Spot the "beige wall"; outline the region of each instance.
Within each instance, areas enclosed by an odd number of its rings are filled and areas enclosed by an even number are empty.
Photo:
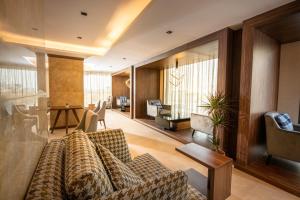
[[[281,47],[281,54],[279,82],[278,106],[278,111],[285,112],[289,113],[294,123],[298,121],[299,108],[300,96],[300,41],[292,43],[284,44]]]
[[[68,57],[63,57],[51,55],[48,56],[49,66],[49,88],[50,106],[63,106],[67,103],[70,105],[79,105],[84,106],[83,76],[83,59],[72,58]],[[65,123],[65,115],[63,111],[56,126],[59,127],[64,127]],[[76,125],[77,123],[74,117],[72,112],[69,112],[69,125]],[[50,117],[51,127],[52,127],[56,115],[56,111],[50,113]],[[81,111],[78,115],[80,119],[82,111]]]

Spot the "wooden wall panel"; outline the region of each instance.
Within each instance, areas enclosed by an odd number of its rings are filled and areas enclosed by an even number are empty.
[[[69,57],[65,57],[53,55],[48,55],[49,69],[49,86],[50,106],[63,106],[67,103],[70,105],[79,105],[84,106],[84,101],[83,78],[83,59]],[[65,114],[66,113],[62,112],[56,126],[59,127],[65,127]],[[71,112],[69,118],[69,126],[77,125],[75,118]],[[52,127],[56,115],[56,111],[50,113],[50,122]],[[77,112],[80,119],[83,111],[82,110]]]
[[[263,149],[264,125],[263,113],[269,111],[276,110],[278,82],[279,59],[280,53],[280,46],[277,42],[253,27],[251,26],[244,26],[243,35],[243,42],[240,89],[239,120],[237,155],[237,160],[239,164],[245,165],[256,159],[259,154],[263,154]]]
[[[227,138],[228,138],[228,154],[231,158],[236,159],[236,154],[238,125],[238,121],[239,101],[240,77],[241,60],[242,40],[242,29],[235,31],[233,31],[232,35],[232,39],[231,66],[231,70],[228,76],[227,75],[227,80],[228,86],[230,89],[227,94],[228,95],[230,99],[230,103],[232,107],[232,112],[230,112],[230,126],[228,127],[227,134],[229,134]]]
[[[112,104],[113,108],[116,108],[116,97],[119,96],[125,96],[129,98],[130,98],[130,89],[126,86],[125,82],[129,79],[129,76],[125,76],[113,75],[112,78],[112,92],[113,102]]]
[[[135,98],[134,105],[135,103],[134,116],[136,118],[146,118],[148,117],[146,113],[146,100],[151,99],[159,99],[160,93],[160,70],[155,69],[141,68],[143,67],[139,68],[135,68]]]
[[[134,73],[134,66],[131,66],[130,69],[130,118],[133,119],[134,117],[134,95],[135,97],[134,90],[134,83],[135,81],[133,77]]]
[[[279,70],[280,48],[280,44],[276,40],[271,38],[265,34],[258,30],[254,30],[253,52],[252,71],[251,89],[250,110],[250,120],[251,126],[249,131],[250,131],[251,138],[249,138],[249,151],[250,155],[248,157],[248,162],[254,161],[258,156],[263,154],[264,152],[263,146],[265,145],[265,136],[264,117],[264,113],[270,111],[277,111],[278,85]]]

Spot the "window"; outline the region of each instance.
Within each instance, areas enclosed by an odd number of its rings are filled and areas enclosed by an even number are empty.
[[[88,106],[88,104],[97,104],[98,101],[101,100],[101,102],[106,101],[111,96],[112,86],[111,74],[110,73],[100,72],[96,72],[86,71],[84,74],[84,102],[85,106]]]
[[[199,55],[197,57],[187,58],[187,57],[177,60],[177,68],[173,64],[164,69],[164,103],[172,106],[172,114],[179,114],[185,116],[189,116],[193,112],[205,114],[204,108],[198,107],[206,102],[208,95],[215,93],[217,89],[217,77],[218,65],[217,50],[213,53],[205,54],[205,56]]]
[[[9,98],[14,97],[22,97],[35,95],[37,92],[37,73],[36,68],[32,67],[14,67],[0,66],[0,96],[5,96]]]

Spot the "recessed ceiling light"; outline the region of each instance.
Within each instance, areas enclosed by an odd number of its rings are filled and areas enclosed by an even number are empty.
[[[32,27],[33,32],[34,31],[38,31],[38,28]]]
[[[81,40],[82,38],[83,37],[79,36],[76,38]]]
[[[174,32],[170,30],[169,30],[165,32],[167,33],[165,34],[172,34]]]
[[[81,15],[83,16],[87,16],[89,14],[87,12],[83,11],[81,11]]]

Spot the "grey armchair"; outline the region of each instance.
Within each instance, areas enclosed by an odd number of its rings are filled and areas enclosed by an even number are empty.
[[[95,132],[97,129],[97,114],[90,110],[85,110],[82,118],[80,122],[76,128],[74,129],[77,130],[81,130],[85,132]]]
[[[300,162],[300,126],[298,125],[293,125],[293,130],[291,131],[283,129],[279,126],[275,119],[276,116],[280,114],[281,113],[275,112],[269,112],[265,114],[266,129],[267,145],[267,152],[268,154],[267,165],[272,157],[273,156],[277,156],[286,159],[298,162]]]

